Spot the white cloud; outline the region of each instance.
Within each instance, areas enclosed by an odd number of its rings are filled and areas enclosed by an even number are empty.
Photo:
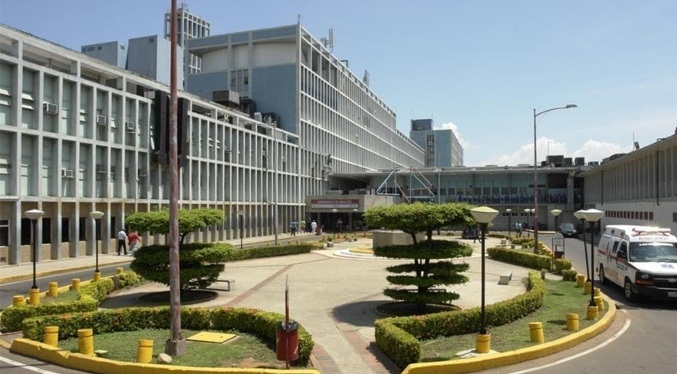
[[[542,137],[537,140],[538,162],[545,160],[547,155],[562,155],[573,158],[584,157],[586,163],[593,161],[599,161],[614,154],[623,152],[621,146],[617,144],[592,140],[586,141],[581,147],[570,153],[566,143],[558,142],[553,139]],[[504,154],[484,161],[480,165],[502,165],[514,166],[520,164],[524,164],[533,165],[533,143],[522,145],[519,149],[511,153]]]
[[[451,129],[459,141],[465,152],[466,151],[472,149],[479,149],[467,140],[463,138],[460,134],[458,126],[452,122],[448,122],[441,125],[433,125],[433,129],[437,130],[444,129]]]
[[[602,142],[593,140],[588,140],[580,148],[576,150],[572,153],[572,157],[585,157],[586,163],[592,161],[601,161],[605,158],[618,153],[623,153],[622,149],[620,145],[606,142]]]

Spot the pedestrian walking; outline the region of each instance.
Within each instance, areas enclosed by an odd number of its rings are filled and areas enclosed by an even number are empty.
[[[117,245],[117,252],[118,256],[121,255],[121,252],[124,251],[124,254],[127,255],[127,246],[126,244],[128,237],[125,230],[123,229],[122,229],[118,232],[117,237],[118,242]]]
[[[300,233],[305,233],[306,231],[306,222],[303,218],[299,223],[298,227],[299,227],[298,229]]]
[[[128,236],[128,240],[130,252],[130,255],[134,256],[138,248],[141,238],[136,231],[132,231]]]
[[[317,235],[317,224],[314,219],[313,221],[312,219],[311,226],[311,232]]]
[[[296,236],[298,222],[297,224],[296,220],[292,220],[290,224],[291,237],[292,236]]]
[[[522,236],[522,224],[520,222],[516,222],[515,227],[517,235],[515,236],[520,237]]]
[[[337,223],[337,230],[338,232],[342,232],[343,227],[343,223],[341,219],[342,218],[338,218]]]

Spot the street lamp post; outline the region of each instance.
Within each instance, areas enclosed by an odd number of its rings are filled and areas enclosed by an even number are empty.
[[[26,211],[25,214],[31,221],[32,225],[32,254],[33,276],[33,283],[31,289],[36,290],[38,289],[36,281],[36,272],[37,250],[38,243],[37,236],[37,221],[44,215],[44,211],[37,209],[31,209],[33,210]]]
[[[528,216],[526,217],[531,217],[533,215],[534,211],[534,209],[527,208],[523,210],[525,211],[523,212]],[[527,233],[527,237],[530,237],[527,226],[526,228],[525,226],[525,230]],[[526,223],[532,223],[534,222],[529,222],[532,219],[528,218],[527,221],[529,221]],[[534,253],[537,253],[537,251],[535,248]],[[532,226],[532,230],[533,232],[533,228]],[[537,247],[538,246],[534,247],[537,248]]]
[[[591,295],[590,302],[589,306],[592,307],[596,306],[594,299],[594,245],[593,234],[596,223],[601,219],[605,212],[599,210],[593,209],[589,209],[587,210],[579,211],[581,216],[588,222],[591,233],[590,258],[590,267]]]
[[[587,279],[586,282],[591,282],[590,269],[588,261],[587,248],[587,244],[585,232],[585,219],[582,213],[583,209],[578,211],[574,212],[574,216],[579,219],[581,223],[583,240],[584,246],[584,256],[586,264],[586,275]]]
[[[239,219],[240,233],[240,248],[243,249],[243,230],[244,216],[245,212],[242,210],[238,212]]]
[[[565,106],[552,108],[539,112],[538,113],[534,107],[533,112],[533,131],[534,153],[533,173],[534,179],[533,189],[534,209],[534,213],[535,217],[534,222],[534,234],[535,242],[534,253],[538,253],[538,189],[537,166],[537,117],[551,111],[574,108],[578,106],[575,104],[568,104]]]
[[[89,215],[94,221],[94,228],[95,250],[95,261],[96,265],[95,269],[94,280],[96,281],[100,279],[99,262],[99,248],[98,244],[99,240],[97,233],[101,232],[100,231],[100,225],[99,221],[103,216],[105,212],[97,211],[92,211]]]
[[[511,233],[511,213],[512,211],[509,207],[508,209],[507,207],[506,212],[508,215],[508,237],[510,237]]]
[[[559,209],[553,209],[552,208],[551,213],[555,218],[555,230],[557,233],[558,227],[558,216],[563,212]]]
[[[472,209],[471,208],[471,213],[474,219],[480,224],[481,232],[481,325],[478,337],[476,341],[476,349],[477,353],[488,353],[490,350],[490,338],[487,334],[486,327],[485,298],[485,235],[488,224],[495,218],[498,213],[498,211],[488,207],[484,206]]]

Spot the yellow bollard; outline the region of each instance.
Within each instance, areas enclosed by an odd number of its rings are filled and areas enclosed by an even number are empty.
[[[600,288],[595,288],[594,291],[594,297],[596,297],[601,296],[601,292]]]
[[[596,296],[595,295],[594,300],[596,307],[597,305],[598,311],[602,311],[605,310],[605,306],[604,301],[602,296]]]
[[[585,281],[585,275],[581,274],[577,274],[576,279],[576,287],[584,287]]]
[[[40,292],[39,288],[31,288],[29,291],[29,304],[32,305],[38,305],[40,302]]]
[[[75,292],[79,292],[80,290],[80,280],[79,278],[76,278],[72,279],[71,289]]]
[[[59,327],[57,326],[45,326],[43,332],[43,343],[51,346],[58,347],[58,335]]]
[[[49,286],[48,295],[50,297],[58,297],[58,282],[49,282]]]
[[[13,304],[11,304],[15,307],[21,307],[26,305],[26,300],[25,296],[21,295],[14,295],[13,298]]]
[[[544,336],[542,324],[541,322],[530,322],[529,325],[531,342],[539,343],[543,343],[544,341]]]
[[[94,354],[93,329],[77,329],[78,341],[78,352],[82,354],[87,355],[93,356]]]
[[[118,267],[120,268],[116,268],[116,274],[118,275],[123,274],[124,270],[124,268]]]
[[[149,363],[152,361],[153,347],[153,340],[147,339],[138,339],[137,358],[137,363]]]
[[[588,320],[597,319],[599,315],[597,306],[588,306],[587,311],[587,318]]]
[[[490,351],[490,347],[491,335],[489,334],[478,334],[476,338],[476,353],[489,353]]]
[[[586,281],[584,287],[584,295],[587,295],[591,293],[592,291],[592,283],[590,281]]]
[[[96,271],[94,272],[93,281],[95,282],[99,281],[101,278],[101,273],[100,271]]]
[[[570,331],[578,331],[579,329],[579,315],[576,313],[568,313],[566,316],[567,320],[566,322],[567,330]]]

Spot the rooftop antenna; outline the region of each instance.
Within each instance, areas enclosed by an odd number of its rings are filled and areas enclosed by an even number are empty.
[[[330,52],[333,52],[334,42],[333,32],[333,28],[329,28],[329,33],[327,38],[321,38],[321,42],[322,42],[325,48],[329,49]]]
[[[297,14],[297,24],[300,24],[301,22],[301,14]]]
[[[370,75],[368,71],[366,70],[365,70],[363,78],[363,83],[367,86],[369,86]]]

